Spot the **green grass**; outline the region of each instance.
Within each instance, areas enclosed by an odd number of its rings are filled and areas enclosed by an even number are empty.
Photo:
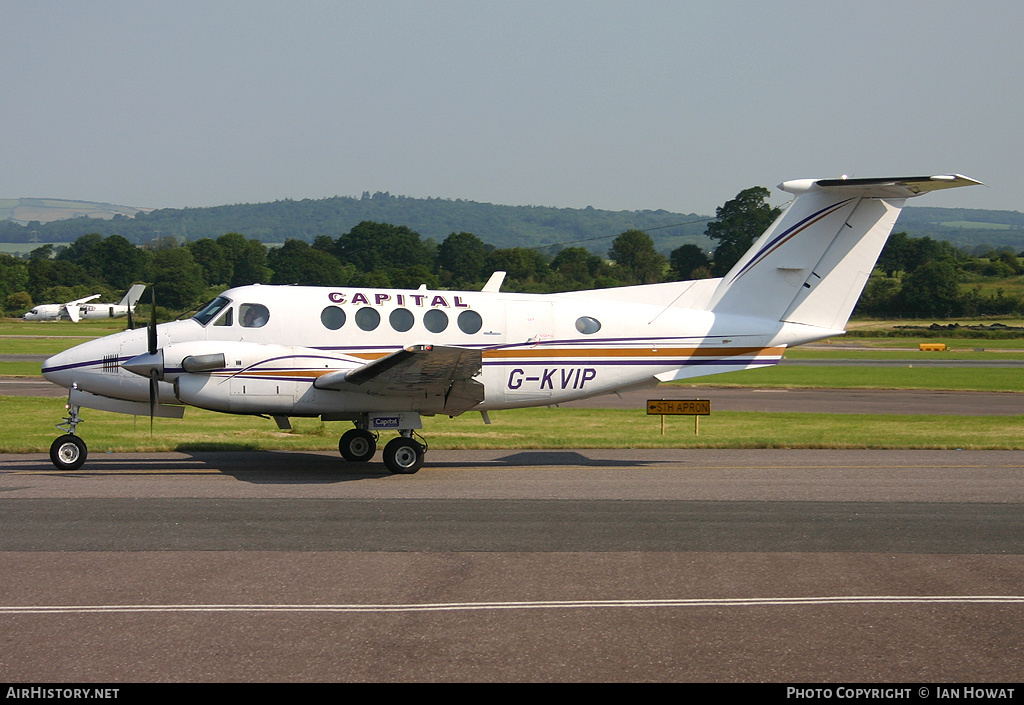
[[[8,362],[0,361],[0,376],[35,377],[41,377],[41,362],[22,361]]]
[[[946,221],[939,224],[944,227],[961,228],[977,230],[1010,230],[1013,226],[1008,224],[983,222],[977,221]]]
[[[801,360],[808,359],[891,360],[905,360],[911,363],[919,361],[964,360],[993,361],[1004,360],[1024,360],[1024,351],[1007,348],[999,348],[979,345],[984,351],[977,351],[972,347],[964,347],[961,340],[960,345],[941,352],[923,352],[918,349],[887,349],[883,348],[863,349],[837,347],[828,349],[811,349],[798,347],[785,351],[785,359]]]
[[[100,337],[125,330],[127,326],[127,318],[94,320],[75,323],[70,321],[27,321],[15,318],[0,319],[0,336],[28,336],[51,337],[67,337],[73,340],[78,339]]]
[[[89,340],[120,332],[126,329],[126,319],[82,321],[77,324],[69,321],[27,321],[9,318],[0,320],[0,355],[52,355]],[[41,372],[41,362],[21,361],[0,361],[0,375],[13,376],[39,376]]]
[[[50,338],[5,336],[0,338],[0,354],[24,354],[51,355],[61,352],[74,345],[86,342],[92,338],[70,338],[54,337]]]
[[[425,418],[422,433],[433,449],[725,448],[907,448],[1024,449],[1023,417],[958,417],[953,427],[949,416],[927,415],[910,416],[733,412],[719,412],[700,420],[700,435],[695,435],[692,417],[667,417],[665,435],[661,435],[660,416],[647,416],[645,410],[559,409],[535,408],[492,412],[490,425],[484,425],[478,414],[468,413],[453,420],[446,417]],[[219,450],[322,450],[336,452],[339,435],[352,426],[342,422],[323,423],[315,419],[293,419],[293,432],[280,432],[272,421],[254,417],[237,417],[188,408],[184,419],[155,419],[151,436],[149,419],[84,409],[78,433],[89,445],[90,453]],[[0,431],[0,453],[45,452],[58,433],[53,427],[65,412],[61,399],[0,397],[6,421]],[[393,436],[383,433],[380,445]]]
[[[1024,370],[1017,368],[966,368],[900,367],[860,367],[844,366],[824,367],[779,365],[775,367],[733,372],[701,378],[692,382],[678,382],[673,384],[696,387],[709,386],[808,388],[922,389],[999,392],[1024,392]]]
[[[852,332],[856,331],[858,335],[863,334],[869,335],[873,330],[883,334],[901,326],[908,326],[927,327],[935,324],[943,326],[956,323],[962,326],[982,325],[991,326],[997,323],[1007,326],[1019,327],[1024,326],[1024,319],[1009,317],[1001,317],[997,318],[930,319],[888,319],[856,318],[848,322],[846,329]],[[1021,338],[1017,338],[1018,342],[1024,342]],[[839,340],[843,338],[835,338]]]

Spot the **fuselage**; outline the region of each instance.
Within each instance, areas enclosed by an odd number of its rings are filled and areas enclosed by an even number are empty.
[[[82,304],[77,306],[79,319],[89,320],[114,318],[128,316],[128,306],[116,304]],[[46,304],[34,307],[22,317],[26,320],[72,320],[68,313],[65,305],[57,304]]]
[[[184,403],[226,412],[313,416],[362,412],[411,410],[432,413],[430,405],[413,397],[318,389],[312,384],[320,375],[356,368],[409,345],[428,344],[480,350],[482,363],[478,378],[486,392],[476,411],[552,404],[665,381],[777,363],[786,346],[824,336],[822,330],[788,330],[784,324],[715,315],[699,308],[677,305],[688,296],[698,303],[711,288],[692,281],[667,285],[549,295],[359,288],[248,286],[228,290],[191,319],[161,324],[157,329],[157,344],[161,352],[160,403]],[[147,350],[147,331],[139,328],[85,343],[46,360],[43,376],[58,384],[110,398],[141,402],[149,399],[149,380],[121,366]],[[195,373],[183,366],[184,359],[223,354],[223,368]]]

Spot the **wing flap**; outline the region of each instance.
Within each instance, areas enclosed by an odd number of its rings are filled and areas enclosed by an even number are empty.
[[[329,373],[321,376],[313,384],[318,389],[363,393],[381,396],[423,397],[423,411],[438,411],[454,415],[469,409],[483,401],[484,395],[483,385],[473,379],[482,369],[482,356],[479,350],[448,346],[416,345],[401,349],[354,369]]]

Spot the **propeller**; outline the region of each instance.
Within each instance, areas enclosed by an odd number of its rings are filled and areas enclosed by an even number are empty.
[[[157,318],[156,309],[155,284],[151,288],[151,319],[148,328],[148,351],[151,355],[157,353]]]
[[[151,356],[155,356],[158,350],[157,335],[157,319],[156,308],[155,285],[151,285],[151,316],[150,323],[148,327],[148,351]],[[150,427],[152,437],[153,431],[153,422],[156,406],[158,402],[158,381],[162,371],[155,366],[150,369],[149,376]]]
[[[158,347],[157,332],[157,321],[155,287],[151,287],[151,314],[150,321],[147,327],[147,351],[131,358],[121,364],[122,368],[137,375],[148,378],[149,382],[150,419],[151,435],[153,430],[153,420],[156,414],[156,408],[159,403],[159,382],[164,374],[164,351]]]

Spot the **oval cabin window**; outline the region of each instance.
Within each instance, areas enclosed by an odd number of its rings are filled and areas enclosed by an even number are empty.
[[[577,319],[576,324],[576,329],[581,333],[589,335],[598,332],[601,328],[601,323],[595,318],[587,316],[584,316]]]

